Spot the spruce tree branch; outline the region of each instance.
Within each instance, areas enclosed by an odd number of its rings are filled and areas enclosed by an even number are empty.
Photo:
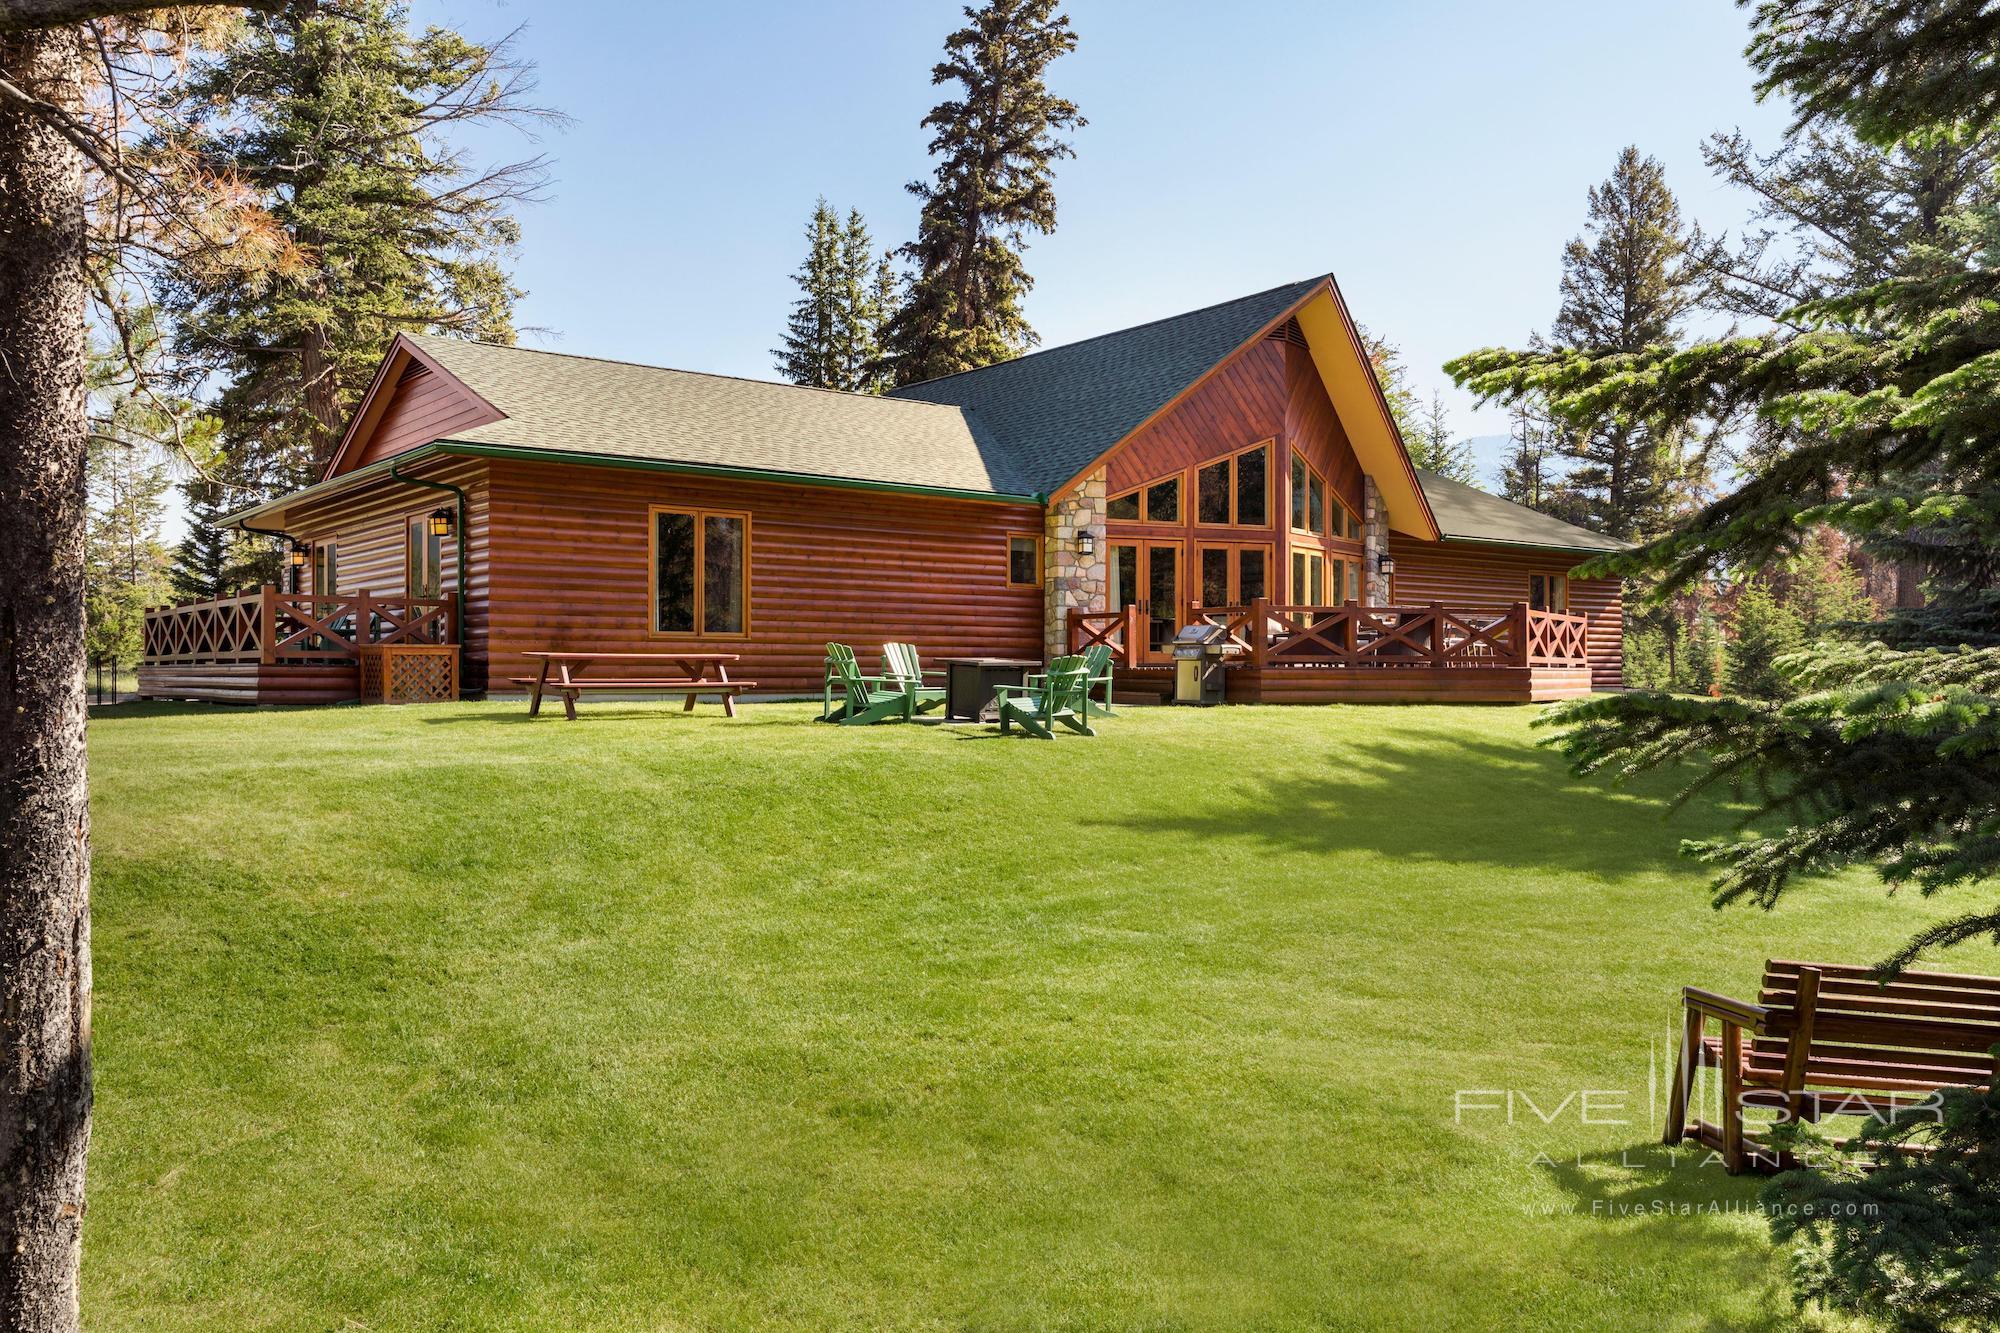
[[[0,33],[79,24],[95,19],[132,15],[163,8],[159,0],[0,0]],[[268,12],[281,8],[287,0],[170,0],[173,5],[181,7],[234,7]]]

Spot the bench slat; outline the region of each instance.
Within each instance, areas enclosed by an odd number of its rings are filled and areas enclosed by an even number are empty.
[[[1767,980],[1779,977],[1796,978],[1802,968],[1813,968],[1822,972],[1823,982],[1839,978],[1875,978],[1874,968],[1867,966],[1805,962],[1793,960],[1772,960],[1767,965],[1765,976]],[[2000,994],[2000,978],[1930,971],[1906,970],[1898,975],[1898,981],[1913,984],[1932,984],[1963,987],[1973,990]]]

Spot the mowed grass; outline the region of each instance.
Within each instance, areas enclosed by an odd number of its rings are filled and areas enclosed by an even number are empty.
[[[973,727],[817,727],[805,705],[751,705],[740,719],[596,699],[574,725],[509,704],[270,711],[126,705],[93,717],[97,1095],[84,1309],[91,1328],[1760,1328],[1793,1322],[1783,1271],[1745,1181],[1662,1148],[1648,1080],[1663,1066],[1681,984],[1751,991],[1767,954],[1874,961],[1932,915],[1858,878],[1806,890],[1776,913],[1708,908],[1702,869],[1673,855],[1677,838],[1727,826],[1712,805],[1663,823],[1659,795],[1572,779],[1531,733],[1532,708],[1129,709],[1094,740],[1023,741]]]

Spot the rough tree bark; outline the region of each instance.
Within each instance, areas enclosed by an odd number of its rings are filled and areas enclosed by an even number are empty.
[[[85,407],[83,163],[78,152],[40,118],[0,105],[0,1329],[75,1330],[91,1099],[88,835],[83,654],[83,590]],[[31,95],[62,107],[74,107],[81,82],[81,49],[75,28],[10,31],[0,25],[0,68]]]

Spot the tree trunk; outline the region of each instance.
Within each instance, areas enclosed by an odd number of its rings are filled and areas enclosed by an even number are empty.
[[[83,556],[85,525],[84,232],[82,159],[44,120],[0,103],[0,1329],[74,1330],[91,1102],[88,847],[83,650]],[[48,29],[0,34],[0,67],[33,96],[66,108],[77,104],[82,74],[77,30]]]

